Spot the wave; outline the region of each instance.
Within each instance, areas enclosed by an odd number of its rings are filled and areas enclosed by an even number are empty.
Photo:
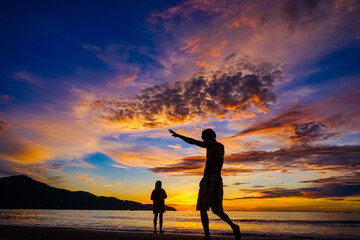
[[[352,220],[275,220],[257,219],[233,219],[233,221],[243,222],[248,223],[255,223],[259,224],[264,223],[276,223],[295,224],[303,224],[322,225],[326,225],[331,224],[331,225],[335,224],[354,225],[360,225],[360,221]],[[221,219],[214,219],[217,221],[221,221]]]
[[[241,222],[243,223],[264,224],[301,224],[322,225],[352,225],[352,226],[356,225],[360,225],[360,221],[354,220],[286,220],[266,219],[233,219],[233,221]],[[96,216],[93,218],[100,219],[115,219],[119,220],[122,219],[130,220],[128,219],[144,220],[148,220],[148,218],[144,217],[145,218],[134,217],[132,218],[128,216]],[[199,218],[175,218],[174,220],[178,222],[200,222]],[[213,220],[218,221],[222,221],[223,220],[217,218],[215,219],[211,219],[211,221]],[[168,221],[170,220],[171,222],[171,219],[167,219]]]

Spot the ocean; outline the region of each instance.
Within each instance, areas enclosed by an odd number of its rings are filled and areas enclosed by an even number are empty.
[[[317,239],[360,239],[360,212],[353,212],[349,213],[343,212],[227,212],[231,219],[239,225],[243,236],[282,237],[298,238],[303,237]],[[153,232],[153,213],[149,211],[90,210],[6,210],[2,209],[0,212],[0,225],[14,225],[44,227],[63,227],[83,229],[114,231]],[[164,231],[171,233],[203,234],[199,213],[194,211],[182,211],[170,212],[164,213]],[[211,234],[216,235],[232,235],[231,228],[216,217],[215,215],[209,212]]]

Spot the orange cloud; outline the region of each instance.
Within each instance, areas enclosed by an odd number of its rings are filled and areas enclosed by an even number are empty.
[[[270,152],[262,151],[256,151],[244,152],[227,155],[225,157],[224,164],[223,175],[235,175],[240,173],[256,171],[277,171],[300,170],[304,171],[309,170],[323,170],[352,171],[355,169],[360,169],[360,146],[331,146],[327,147],[313,147],[298,149],[283,149]],[[149,170],[158,173],[164,172],[179,175],[201,175],[205,164],[205,157],[201,156],[194,156],[181,159],[181,161],[163,166],[149,168]],[[271,175],[265,178],[272,179]]]
[[[206,38],[203,38],[198,35],[194,35],[196,36],[193,36],[187,40],[186,39],[185,46],[184,46],[179,49],[187,52],[191,54],[194,54],[200,52],[200,48],[203,43],[206,42]]]
[[[255,134],[286,134],[290,145],[294,146],[309,145],[315,145],[336,135],[336,132],[330,130],[331,128],[335,128],[342,124],[342,116],[338,114],[338,115],[329,116],[327,117],[315,112],[315,111],[308,107],[297,106],[287,109],[279,113],[275,117],[263,122],[257,123],[228,138],[240,137]]]
[[[3,134],[0,139],[0,158],[13,162],[25,164],[29,164],[38,163],[48,160],[52,157],[51,150],[48,146],[22,138],[9,132]]]
[[[168,145],[168,147],[170,147],[176,150],[182,150],[182,147],[179,145]]]
[[[131,167],[138,167],[140,166],[145,167],[162,166],[173,163],[175,161],[179,158],[178,151],[173,151],[165,149],[166,150],[155,147],[149,147],[138,149],[135,147],[131,147],[127,149],[112,149],[104,150],[105,153],[112,158],[121,165],[119,166],[125,165]]]
[[[204,61],[199,60],[195,62],[196,66],[203,68],[209,68],[210,67],[210,63],[209,65],[206,61]]]
[[[86,183],[91,183],[89,184],[95,185],[95,180],[88,175],[90,174],[83,174],[80,173],[76,174],[76,177],[82,181]]]
[[[231,29],[238,28],[244,26],[249,26],[254,28],[259,24],[260,20],[261,19],[256,18],[240,17],[236,19],[235,19],[231,22],[227,24],[227,28],[231,30]]]
[[[215,43],[210,41],[208,37],[203,34],[198,34],[191,37],[187,40],[185,41],[185,45],[179,49],[193,55],[194,53],[199,58],[195,61],[195,65],[199,67],[205,68],[209,68],[210,66],[209,61],[205,58],[212,57],[220,57],[222,51],[228,43],[230,41],[226,40],[216,41]]]
[[[277,98],[271,90],[274,82],[278,81],[279,72],[274,65],[265,63],[258,64],[246,63],[246,59],[241,59],[233,69],[229,70],[220,70],[208,76],[201,75],[197,77],[183,82],[167,83],[144,89],[140,93],[133,97],[128,99],[112,100],[106,100],[102,106],[104,114],[103,119],[108,121],[112,124],[120,127],[132,129],[157,128],[167,126],[173,124],[183,123],[224,116],[225,119],[234,119],[234,115],[242,116],[242,114],[249,115],[249,111],[254,108],[263,113],[273,101]],[[248,75],[243,75],[242,70],[243,66]]]
[[[221,50],[227,45],[229,41],[228,40],[224,40],[213,43],[209,41],[208,37],[200,35],[195,35],[186,40],[185,42],[185,46],[184,46],[179,49],[188,52],[186,53],[194,54],[198,54],[202,57],[211,56],[219,57],[221,54]]]
[[[214,56],[219,57],[221,54],[221,50],[227,45],[229,41],[225,40],[216,43],[208,49],[205,49],[202,53],[201,55],[204,56]]]
[[[55,106],[51,110],[34,113],[31,107],[28,112],[23,109],[8,116],[11,125],[6,130],[2,132],[0,139],[0,157],[5,160],[22,164],[45,163],[55,159],[66,161],[67,165],[89,168],[94,167],[81,160],[84,155],[100,150],[101,137],[104,133],[97,123],[94,122],[90,112],[81,110],[77,104],[77,100],[73,100],[66,104],[66,99],[61,99],[61,106],[64,108],[68,107],[64,115],[64,109],[57,111]]]
[[[105,188],[109,188],[116,187],[117,188],[123,186],[123,182],[119,181],[117,181],[113,184],[108,184],[104,185]]]

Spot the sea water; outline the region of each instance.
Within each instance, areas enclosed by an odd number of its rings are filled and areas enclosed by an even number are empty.
[[[231,219],[240,226],[241,231],[244,236],[283,237],[298,238],[302,237],[318,239],[360,239],[360,212],[354,212],[349,213],[345,212],[227,212]],[[13,225],[47,227],[62,227],[110,231],[121,231],[152,232],[153,228],[153,213],[149,211],[95,210],[0,210],[0,225]],[[169,211],[164,214],[164,231],[171,233],[178,233],[199,234],[203,234],[199,213],[194,211]],[[231,235],[232,231],[228,225],[209,212],[211,234],[215,235]]]

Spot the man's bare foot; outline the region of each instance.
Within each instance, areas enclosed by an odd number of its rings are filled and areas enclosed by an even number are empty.
[[[235,236],[235,240],[240,240],[241,238],[241,234],[239,226],[236,224],[235,224],[233,228],[234,236]]]

